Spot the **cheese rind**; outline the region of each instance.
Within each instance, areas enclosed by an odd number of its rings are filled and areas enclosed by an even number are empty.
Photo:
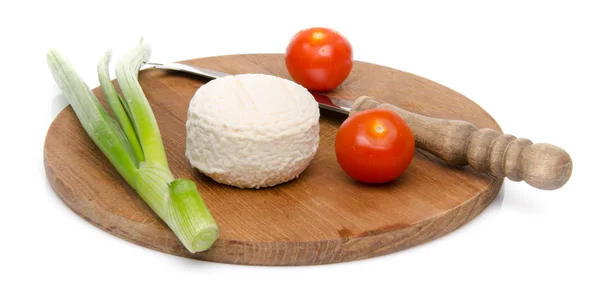
[[[186,124],[186,156],[193,167],[218,182],[242,188],[257,188],[274,186],[296,178],[303,172],[315,156],[319,143],[319,112],[318,105],[313,96],[303,87],[291,81],[271,75],[259,74],[244,74],[223,77],[213,80],[199,88],[190,102]]]

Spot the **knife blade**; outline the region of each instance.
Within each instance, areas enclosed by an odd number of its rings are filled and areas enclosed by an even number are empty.
[[[197,75],[210,80],[231,75],[227,73],[217,71],[209,69],[202,68],[180,63],[162,63],[146,62],[147,65],[150,65],[157,69],[161,69],[184,72],[190,74]],[[337,98],[333,98],[323,94],[309,91],[313,96],[319,105],[319,107],[325,109],[348,115],[352,107],[354,101]]]

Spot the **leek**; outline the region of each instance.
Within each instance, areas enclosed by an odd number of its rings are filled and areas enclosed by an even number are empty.
[[[141,41],[138,45],[117,62],[116,79],[123,93],[123,98],[116,91],[109,76],[108,67],[110,60],[110,52],[100,59],[98,66],[98,76],[103,93],[116,120],[111,117],[65,57],[53,48],[47,53],[47,62],[55,81],[68,100],[83,128],[97,146],[126,181],[148,205],[171,229],[188,251],[193,253],[208,250],[219,236],[218,226],[204,202],[194,182],[188,179],[175,179],[169,168],[159,128],[149,103],[138,81],[138,75],[141,65],[149,59],[151,51],[149,44]]]

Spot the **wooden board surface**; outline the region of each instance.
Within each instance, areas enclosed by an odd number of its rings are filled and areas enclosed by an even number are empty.
[[[419,150],[409,168],[398,180],[386,185],[372,186],[357,183],[347,177],[337,164],[333,147],[336,131],[345,116],[321,110],[320,146],[316,157],[298,179],[275,187],[257,190],[245,190],[218,184],[192,168],[185,157],[185,123],[188,104],[195,92],[207,80],[190,75],[154,69],[140,71],[139,80],[154,110],[164,141],[170,166],[176,177],[193,178],[220,228],[220,237],[208,251],[194,254],[189,253],[166,226],[131,189],[87,136],[69,106],[60,113],[49,128],[45,142],[44,157],[47,176],[57,195],[77,214],[101,229],[139,245],[175,255],[216,262],[255,265],[308,265],[334,263],[368,258],[394,252],[429,241],[448,233],[466,223],[488,206],[498,193],[503,181],[465,168],[451,167],[424,152]],[[368,63],[356,62],[349,78],[329,95],[353,99],[367,94],[383,102],[389,102],[411,111],[432,117],[468,120],[479,127],[500,129],[491,116],[473,102],[456,92],[429,80],[404,72]],[[189,64],[234,74],[249,73],[267,73],[290,79],[281,54],[255,54],[213,57],[184,61]],[[103,101],[102,91],[97,87],[93,92]]]

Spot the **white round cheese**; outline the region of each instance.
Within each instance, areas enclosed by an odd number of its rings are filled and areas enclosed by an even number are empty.
[[[186,155],[193,167],[218,182],[242,188],[257,188],[273,186],[297,178],[313,159],[319,144],[319,107],[313,96],[303,87],[289,80],[269,75],[259,74],[245,74],[219,78],[211,81],[199,88],[190,102],[186,125]]]

